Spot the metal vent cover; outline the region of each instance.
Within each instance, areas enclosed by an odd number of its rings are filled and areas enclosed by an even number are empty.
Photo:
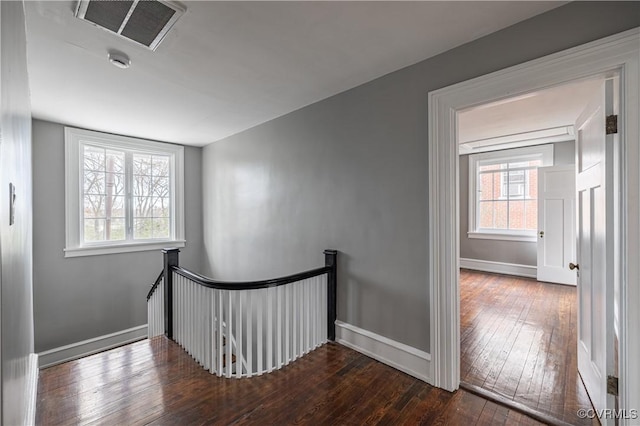
[[[184,12],[184,8],[180,7],[174,2],[159,0],[80,0],[77,5],[75,16],[90,23],[150,49],[155,50],[171,28]]]

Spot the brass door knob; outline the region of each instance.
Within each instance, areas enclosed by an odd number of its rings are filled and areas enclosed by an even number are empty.
[[[569,265],[569,269],[571,270],[578,269],[579,271],[579,264],[570,263]]]

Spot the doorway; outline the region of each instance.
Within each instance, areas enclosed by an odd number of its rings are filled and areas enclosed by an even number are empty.
[[[604,83],[604,78],[598,76],[458,111],[460,222],[460,312],[461,388],[513,405],[544,422],[559,420],[574,424],[589,424],[591,420],[577,417],[578,409],[588,413],[592,407],[578,372],[577,307],[576,271],[568,266],[577,262],[575,246],[576,212],[575,206],[576,158],[574,123]]]
[[[460,381],[459,279],[459,208],[457,150],[455,143],[456,112],[474,105],[520,95],[578,79],[609,72],[619,72],[623,89],[620,116],[622,138],[620,142],[620,239],[620,255],[616,261],[619,267],[620,335],[619,361],[620,371],[620,408],[631,410],[634,402],[640,399],[640,373],[630,364],[640,351],[640,336],[629,331],[640,326],[640,314],[626,302],[640,299],[640,273],[637,262],[626,261],[639,253],[640,224],[630,218],[637,218],[640,211],[640,201],[633,194],[637,192],[638,168],[626,166],[640,162],[638,121],[626,118],[639,116],[638,96],[626,96],[637,92],[639,85],[638,73],[640,58],[638,39],[639,31],[635,29],[518,66],[433,92],[429,93],[429,173],[430,213],[429,218],[430,242],[431,372],[432,384],[450,390],[458,389]]]

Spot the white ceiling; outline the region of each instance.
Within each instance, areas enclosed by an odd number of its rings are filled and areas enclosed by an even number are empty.
[[[566,2],[523,1],[471,2],[211,2],[202,1],[182,2],[188,10],[154,53],[75,18],[73,13],[75,1],[27,1],[26,6],[29,68],[33,117],[96,130],[192,145],[205,145],[323,99],[561,5]],[[130,55],[132,66],[126,70],[116,68],[107,61],[108,49],[117,49]]]
[[[602,83],[603,77],[593,78],[575,82],[479,106],[462,112],[458,114],[458,142],[462,145],[475,142],[480,144],[490,138],[498,138],[566,126],[573,126],[576,120]],[[563,140],[574,138],[570,136]]]

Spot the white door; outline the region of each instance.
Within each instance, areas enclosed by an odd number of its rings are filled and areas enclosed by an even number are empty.
[[[613,114],[613,82],[609,80],[603,83],[597,94],[577,120],[575,127],[576,131],[577,247],[576,270],[578,278],[578,369],[595,409],[613,408],[607,397],[607,375],[612,373],[613,365],[613,251],[615,247],[611,242],[614,236],[608,228],[613,220],[613,198],[610,193],[613,182],[611,170],[613,158],[612,149],[613,135],[606,135],[606,116]]]
[[[569,263],[576,260],[575,217],[575,165],[564,165],[538,168],[538,228],[537,251],[537,280],[556,283],[576,285],[576,273],[569,269]]]

